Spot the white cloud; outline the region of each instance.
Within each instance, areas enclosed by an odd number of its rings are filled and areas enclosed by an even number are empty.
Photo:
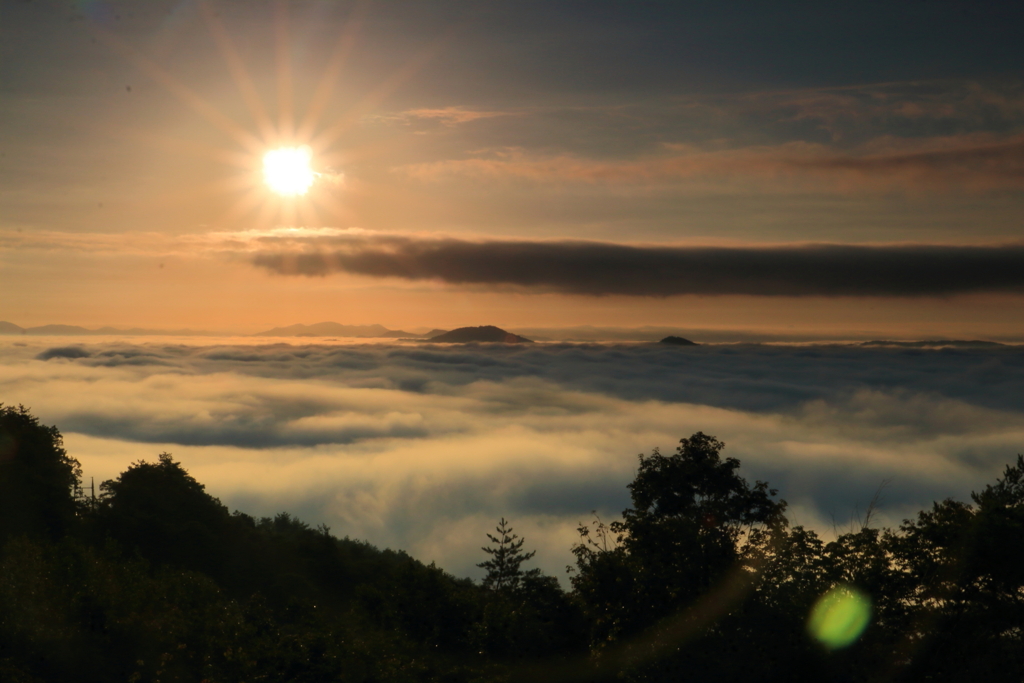
[[[501,515],[511,520],[545,569],[562,577],[577,524],[597,509],[607,520],[629,504],[625,486],[634,476],[637,454],[658,447],[669,453],[680,438],[699,430],[720,437],[748,480],[765,479],[793,504],[793,519],[827,532],[833,515],[841,525],[866,504],[882,481],[891,481],[883,496],[883,521],[892,523],[941,497],[966,495],[995,479],[1024,443],[1024,416],[1011,390],[1021,384],[1014,371],[1017,356],[992,352],[899,354],[893,351],[743,347],[705,348],[690,354],[646,346],[414,347],[397,345],[293,346],[86,343],[87,358],[37,360],[45,339],[0,345],[0,395],[6,403],[25,403],[45,423],[62,429],[69,450],[98,481],[114,476],[135,460],[168,450],[228,506],[263,516],[287,509],[313,525],[325,521],[337,533],[408,551],[457,573],[478,575],[485,535]],[[985,406],[975,370],[1003,363],[1004,386],[988,392]],[[902,367],[900,386],[891,386],[888,362]],[[717,389],[706,393],[668,390],[675,384]],[[947,368],[942,382],[933,382],[936,363]],[[752,401],[747,394],[759,385],[762,393]]]

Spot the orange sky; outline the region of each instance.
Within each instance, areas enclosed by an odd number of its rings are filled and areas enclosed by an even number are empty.
[[[829,48],[800,36],[783,48],[771,33],[741,34],[713,11],[692,20],[718,36],[723,51],[695,36],[691,55],[683,55],[669,27],[692,30],[671,10],[662,18],[620,7],[620,16],[575,18],[567,7],[533,8],[513,18],[498,7],[465,13],[457,2],[391,13],[368,4],[269,3],[255,7],[226,2],[4,5],[0,175],[0,318],[24,326],[58,323],[256,332],[266,327],[326,320],[404,328],[494,324],[505,327],[626,326],[655,325],[801,334],[1024,338],[1021,283],[944,294],[848,296],[593,296],[512,284],[365,276],[342,272],[315,278],[275,274],[254,266],[252,251],[225,245],[226,235],[284,228],[360,230],[418,240],[447,236],[471,240],[582,240],[646,246],[831,244],[1019,245],[1024,211],[1024,99],[1020,77],[980,46],[959,61],[937,42],[909,53],[869,30],[858,39],[882,52],[895,50],[886,64],[846,53],[843,38]],[[262,183],[262,155],[281,145],[310,145],[316,181],[307,195],[283,200]],[[839,17],[822,11],[821,29],[841,35]],[[745,50],[772,55],[774,67],[766,70]],[[1009,48],[997,26],[984,25],[989,40]]]

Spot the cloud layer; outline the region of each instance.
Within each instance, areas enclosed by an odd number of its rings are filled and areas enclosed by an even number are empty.
[[[299,251],[266,251],[251,257],[254,264],[280,274],[322,276],[336,272],[414,280],[438,280],[455,285],[512,286],[571,294],[653,296],[686,295],[841,296],[944,296],[965,293],[1024,290],[1024,243],[993,246],[905,245],[874,246],[819,244],[754,247],[718,247],[644,246],[588,241],[481,241],[389,235],[354,235],[310,242],[312,248]]]
[[[961,497],[993,480],[1024,444],[1024,355],[1018,347],[935,350],[849,347],[719,346],[668,348],[653,344],[537,344],[528,349],[491,345],[182,344],[179,340],[129,344],[88,340],[51,349],[44,338],[0,342],[0,397],[6,403],[23,403],[64,432],[69,450],[98,481],[114,476],[135,460],[168,450],[229,506],[264,515],[287,509],[312,523],[327,522],[336,533],[408,550],[460,574],[474,574],[486,532],[501,515],[511,518],[546,570],[558,574],[569,561],[575,526],[597,509],[607,520],[625,508],[638,454],[659,446],[669,452],[680,438],[701,430],[724,439],[728,455],[741,458],[744,476],[769,480],[791,504],[792,520],[828,531],[833,514],[842,525],[866,504],[882,481],[891,480],[883,499],[883,520],[892,523],[941,497]]]

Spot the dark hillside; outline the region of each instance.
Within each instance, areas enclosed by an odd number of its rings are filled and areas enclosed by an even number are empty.
[[[865,526],[827,541],[785,519],[786,503],[765,483],[740,477],[738,459],[722,457],[723,442],[699,432],[681,441],[674,453],[641,455],[629,489],[632,503],[617,522],[581,525],[567,594],[554,578],[521,566],[534,556],[503,518],[480,559],[488,574],[482,584],[453,576],[406,554],[335,536],[324,526],[313,528],[286,513],[263,519],[229,511],[168,454],[133,464],[117,478],[103,483],[98,500],[75,497],[81,474],[77,462],[63,450],[59,430],[41,424],[25,409],[0,406],[0,679],[5,683],[82,682],[357,681],[361,682],[618,681],[653,683],[684,681],[1021,681],[1024,673],[1024,456],[968,502],[944,500],[893,530]]]
[[[332,681],[495,680],[497,661],[528,652],[544,657],[583,650],[578,614],[561,588],[545,598],[554,615],[519,612],[502,595],[418,561],[401,551],[380,550],[367,543],[333,536],[325,525],[315,529],[286,513],[260,519],[227,509],[166,452],[154,462],[136,462],[116,479],[102,483],[97,501],[74,497],[81,471],[62,449],[59,431],[42,425],[25,410],[0,407],[0,589],[0,681],[27,681]],[[564,634],[577,633],[576,640],[567,643]]]

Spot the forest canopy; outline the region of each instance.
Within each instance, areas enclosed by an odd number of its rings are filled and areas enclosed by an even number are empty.
[[[682,439],[673,454],[640,454],[627,508],[619,520],[581,524],[566,591],[555,578],[527,566],[534,553],[503,517],[481,550],[482,583],[461,579],[399,551],[381,550],[282,513],[259,519],[227,508],[167,453],[134,464],[101,487],[97,498],[80,495],[81,465],[64,450],[59,429],[41,424],[25,407],[0,406],[0,679],[7,681],[593,681],[781,680],[1020,681],[1024,667],[1024,456],[1007,466],[1002,476],[966,501],[941,500],[893,530],[865,524],[830,540],[786,520],[786,504],[766,482],[743,479],[739,460],[722,456],[726,444],[701,432]]]

